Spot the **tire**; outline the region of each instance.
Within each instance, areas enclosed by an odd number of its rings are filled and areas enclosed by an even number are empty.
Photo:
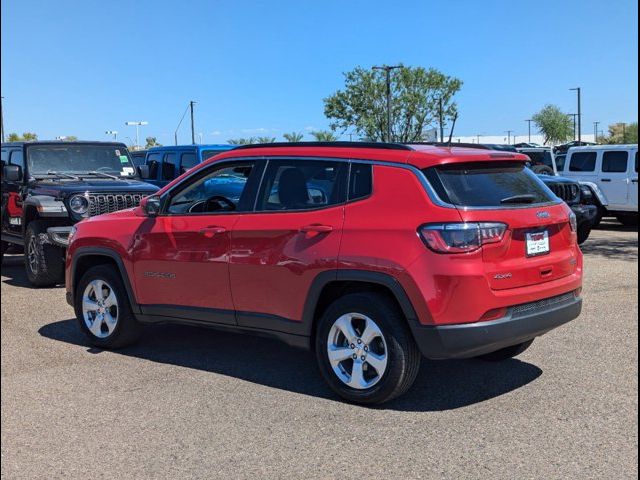
[[[486,354],[476,357],[482,360],[494,362],[502,361],[510,359],[519,355],[525,351],[530,347],[534,340],[535,339],[531,339],[531,340],[518,344],[511,346]]]
[[[117,349],[133,344],[139,339],[142,331],[142,326],[133,315],[127,294],[119,272],[114,267],[107,265],[100,265],[90,268],[83,276],[79,282],[74,295],[76,316],[80,329],[87,337],[92,345],[106,349]],[[98,307],[97,285],[101,285],[104,308],[102,318],[98,318],[99,310],[85,310],[83,304],[91,302],[92,306]],[[115,309],[109,298],[115,301]]]
[[[619,215],[615,218],[624,226],[633,227],[637,227],[638,225],[638,215]]]
[[[602,220],[606,214],[606,209],[603,207],[599,206],[597,212],[596,216],[593,222],[592,228],[596,228],[600,226],[602,221]]]
[[[64,283],[64,268],[65,250],[55,245],[49,243],[44,223],[38,220],[29,223],[26,229],[25,236],[25,256],[24,254],[25,267],[28,279],[33,286],[40,287],[46,287]]]
[[[537,165],[533,167],[532,166],[532,171],[538,175],[548,175],[552,176],[555,174],[553,169],[551,167],[544,165]]]
[[[315,344],[316,357],[321,374],[332,390],[347,401],[362,404],[379,404],[400,396],[408,390],[414,382],[420,366],[421,355],[409,329],[405,317],[394,303],[383,296],[370,293],[357,293],[345,295],[333,302],[327,309],[319,320],[316,327]],[[340,357],[345,357],[338,364],[334,357],[333,366],[329,358],[329,345],[335,347],[334,353],[340,353]],[[350,338],[343,334],[346,323],[352,327]],[[365,331],[376,331],[376,337],[365,338]],[[382,374],[373,366],[374,358],[377,365],[384,363],[384,368],[378,367]],[[361,375],[354,374],[354,369],[360,371]],[[357,388],[350,386],[347,381],[352,382]],[[357,344],[357,340],[362,340],[362,344]],[[358,360],[352,359],[354,354]]]
[[[581,245],[587,241],[590,235],[592,228],[589,222],[585,222],[580,225],[579,225],[577,233],[577,240],[579,245]]]

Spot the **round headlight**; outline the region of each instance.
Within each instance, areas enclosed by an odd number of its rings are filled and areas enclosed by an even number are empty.
[[[76,195],[71,198],[69,202],[69,206],[72,212],[78,215],[83,215],[87,213],[89,205],[88,200],[82,195]]]

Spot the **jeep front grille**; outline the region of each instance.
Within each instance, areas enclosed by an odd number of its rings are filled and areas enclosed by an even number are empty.
[[[98,194],[90,193],[88,194],[89,208],[89,215],[94,216],[113,212],[138,206],[140,202],[147,194]]]
[[[526,315],[546,310],[555,306],[575,300],[576,296],[574,292],[570,292],[565,294],[548,298],[534,302],[518,305],[513,307],[513,315],[514,317]]]
[[[568,203],[573,203],[578,201],[580,191],[578,185],[569,183],[559,183],[557,184],[552,184],[548,185],[555,195],[564,201]]]

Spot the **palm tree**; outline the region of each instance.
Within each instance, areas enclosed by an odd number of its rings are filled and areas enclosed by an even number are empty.
[[[276,140],[276,138],[274,137],[257,137],[256,139],[256,143],[274,143]]]
[[[231,145],[245,145],[257,143],[257,140],[253,137],[249,137],[251,138],[243,138],[229,139],[227,142]]]
[[[314,137],[316,141],[321,142],[334,142],[338,140],[337,136],[332,132],[330,131],[314,131],[316,132],[311,132],[312,136]]]
[[[302,141],[304,137],[304,133],[295,132],[291,132],[293,133],[287,133],[283,134],[283,137],[289,142],[298,142]]]

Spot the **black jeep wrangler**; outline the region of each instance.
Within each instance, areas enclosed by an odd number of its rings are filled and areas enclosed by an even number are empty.
[[[137,206],[142,198],[157,191],[157,187],[141,181],[125,144],[112,142],[77,142],[39,141],[2,143],[1,148],[2,176],[1,237],[3,258],[7,248],[11,245],[24,248],[26,273],[30,282],[35,286],[50,286],[64,282],[64,268],[65,250],[72,225],[85,218]]]

